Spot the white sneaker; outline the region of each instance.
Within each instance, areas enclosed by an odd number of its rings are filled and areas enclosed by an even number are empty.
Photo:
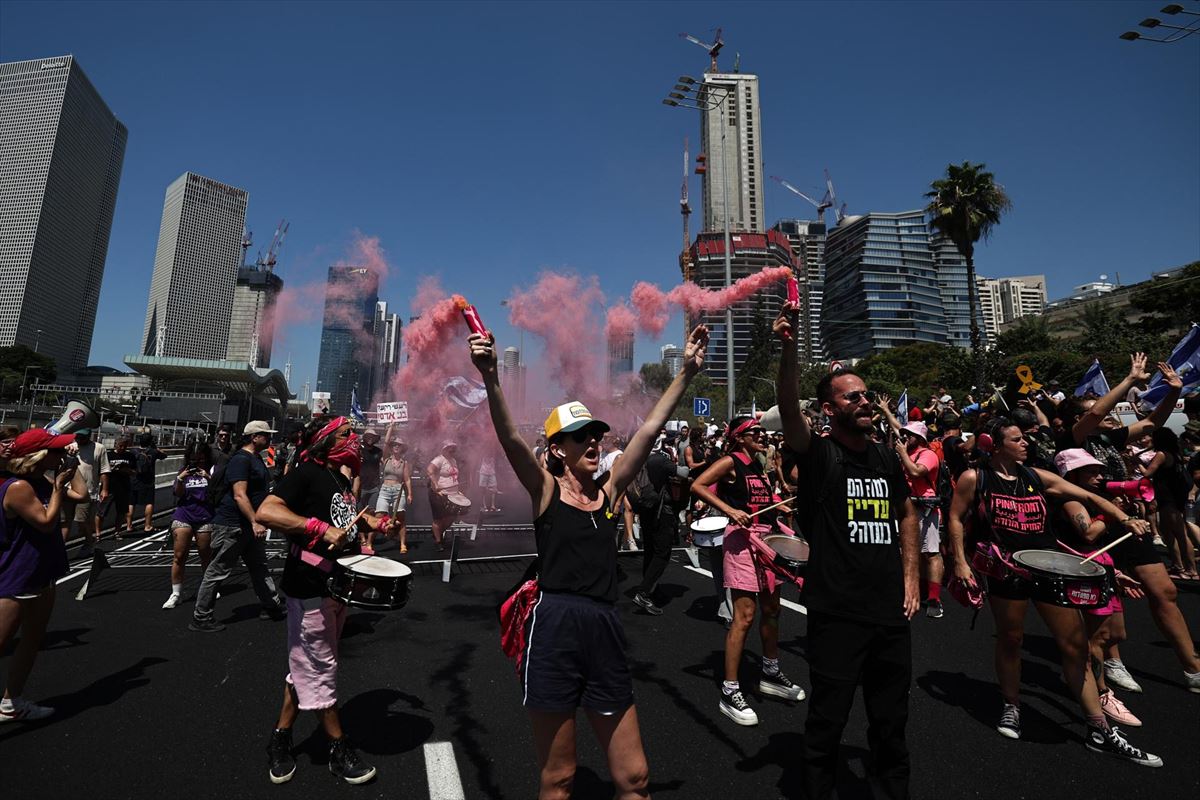
[[[1200,672],[1192,673],[1184,671],[1185,683],[1189,691],[1195,693],[1200,693]]]
[[[40,706],[20,698],[12,698],[12,709],[6,709],[0,706],[0,723],[11,722],[24,722],[40,720],[49,717],[54,713],[54,709],[50,707]]]
[[[1141,693],[1143,689],[1132,676],[1120,660],[1112,659],[1105,659],[1104,664],[1104,670],[1106,681],[1121,689],[1132,692]]]
[[[172,593],[162,605],[162,609],[173,609],[180,603],[181,597],[178,593]]]

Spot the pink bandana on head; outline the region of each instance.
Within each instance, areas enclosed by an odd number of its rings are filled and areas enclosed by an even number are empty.
[[[305,443],[304,448],[300,455],[299,461],[317,460],[310,455],[312,448],[327,437],[332,435],[343,426],[349,422],[348,418],[342,416],[338,416],[325,425]],[[335,451],[342,448],[334,448]]]
[[[744,433],[748,430],[760,424],[759,420],[752,418],[746,420],[730,433],[730,438],[736,437]]]
[[[361,468],[361,446],[357,434],[351,433],[345,440],[334,447],[330,452],[327,459],[330,464],[349,467],[353,475],[357,476]]]

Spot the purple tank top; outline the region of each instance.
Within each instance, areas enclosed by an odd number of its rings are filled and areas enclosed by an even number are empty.
[[[212,521],[213,513],[207,504],[207,489],[209,481],[208,474],[189,474],[183,479],[184,491],[183,496],[179,498],[173,517],[176,520],[187,523],[195,527],[206,525]]]
[[[3,510],[3,501],[8,490],[18,479],[6,478],[0,485],[0,597],[12,597],[23,594],[31,594],[41,590],[68,571],[66,547],[57,525],[48,534],[36,530],[20,517],[9,517]],[[43,478],[36,477],[28,480],[42,504],[49,504],[52,486]]]

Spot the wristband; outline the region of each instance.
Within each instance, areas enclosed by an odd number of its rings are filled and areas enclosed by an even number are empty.
[[[378,526],[377,531],[387,527],[391,522],[392,519],[390,514],[385,513],[376,517],[378,521]]]
[[[305,528],[305,532],[310,535],[309,544],[310,548],[317,544],[330,527],[329,524],[314,517],[310,517],[307,522]]]

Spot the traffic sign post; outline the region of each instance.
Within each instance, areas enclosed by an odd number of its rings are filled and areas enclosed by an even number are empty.
[[[711,416],[711,399],[707,398],[695,397],[693,401],[693,414],[697,417],[707,417]]]

